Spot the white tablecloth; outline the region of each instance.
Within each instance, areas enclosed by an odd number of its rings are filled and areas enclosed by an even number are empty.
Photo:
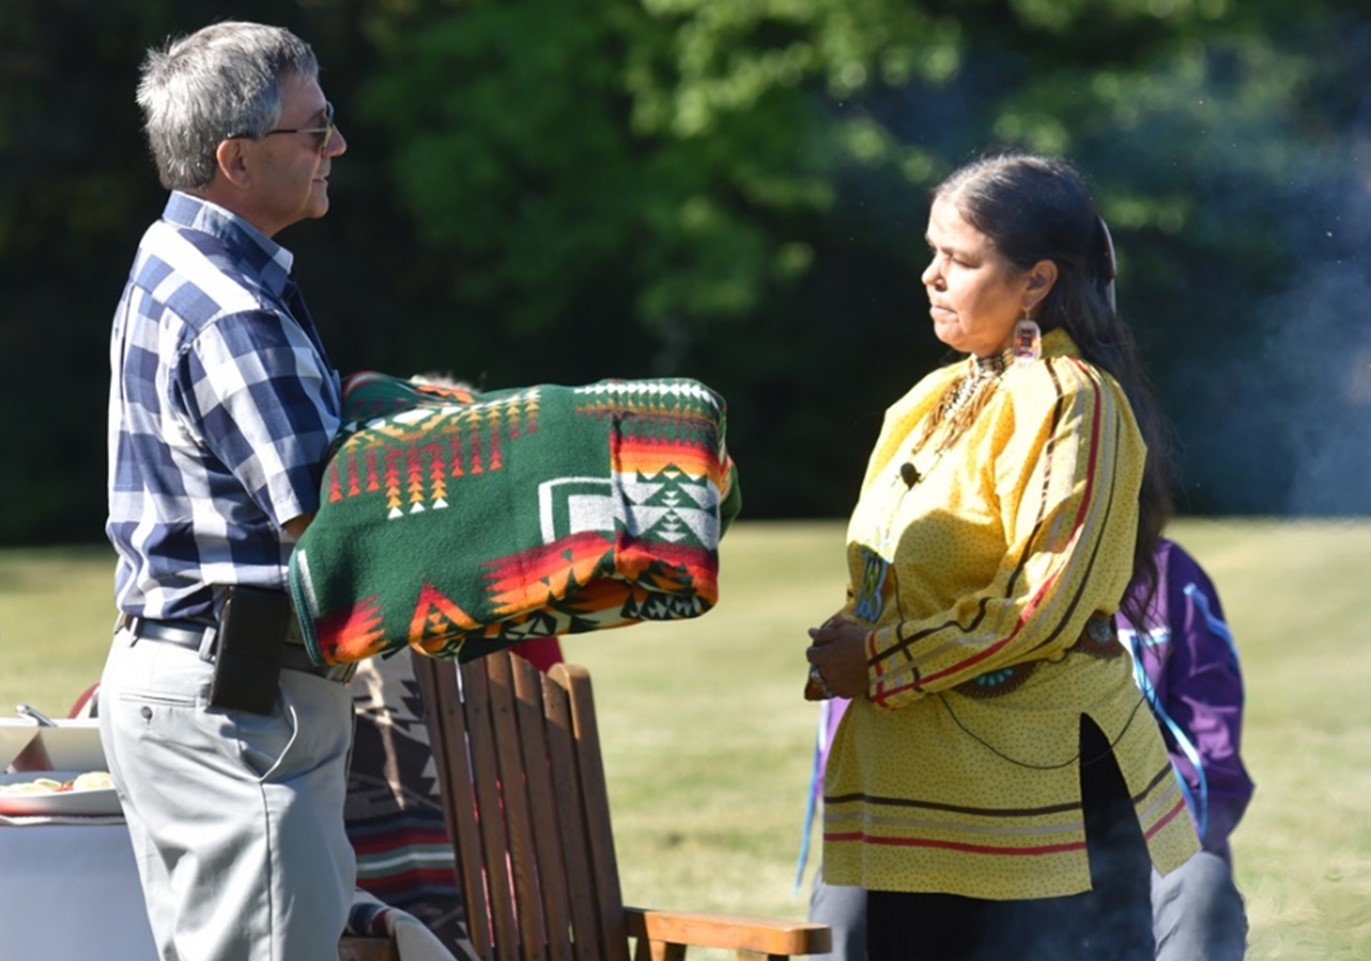
[[[155,961],[157,956],[145,912],[144,903],[126,827],[120,822],[100,824],[47,824],[16,826],[0,825],[0,961],[93,961]]]

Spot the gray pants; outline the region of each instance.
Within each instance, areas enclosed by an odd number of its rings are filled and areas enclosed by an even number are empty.
[[[857,886],[830,885],[824,882],[821,865],[816,871],[812,887],[809,916],[810,921],[829,925],[832,929],[833,951],[829,954],[815,956],[837,961],[863,961],[866,956],[866,889]]]
[[[1201,852],[1164,878],[1153,871],[1152,888],[1153,916],[1158,961],[1241,961],[1245,954],[1248,924],[1242,899],[1234,884],[1230,868],[1222,858],[1207,852]]]
[[[121,797],[144,892],[151,927],[162,961],[335,961],[355,886],[355,859],[343,825],[347,762],[352,736],[352,703],[348,686],[302,672],[283,670],[275,712],[268,716],[205,707],[212,667],[191,650],[151,640],[136,640],[123,630],[116,635],[100,686],[99,714],[102,744]]]
[[[1240,961],[1244,958],[1248,926],[1244,906],[1227,864],[1215,855],[1202,852],[1165,877],[1153,871],[1152,886],[1153,920],[1157,961]],[[866,891],[860,887],[828,885],[823,881],[821,866],[814,878],[808,919],[832,927],[834,948],[831,954],[819,956],[835,961],[863,961],[865,954]]]

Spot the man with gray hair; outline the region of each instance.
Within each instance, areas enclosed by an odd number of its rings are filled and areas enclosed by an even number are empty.
[[[292,254],[273,239],[284,227],[327,214],[330,167],[348,147],[318,82],[318,62],[309,46],[285,29],[223,21],[147,53],[137,94],[161,182],[171,193],[162,215],[144,234],[115,315],[111,343],[108,536],[118,554],[115,591],[120,616],[100,687],[101,737],[129,824],[154,937],[164,961],[335,961],[355,883],[355,862],[342,821],[353,716],[347,669],[317,667],[307,655],[284,586],[291,547],[317,510],[323,457],[339,425],[339,381],[291,274]]]

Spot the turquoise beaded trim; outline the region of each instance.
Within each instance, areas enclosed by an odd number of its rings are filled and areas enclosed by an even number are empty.
[[[1007,694],[1021,686],[1036,669],[1041,662],[1029,662],[1023,664],[1002,668],[987,672],[957,686],[954,690],[966,696],[976,698],[992,698]]]
[[[1012,678],[1015,672],[1012,667],[1002,669],[997,671],[989,672],[974,679],[975,683],[982,687],[991,688],[995,687],[1007,681]]]
[[[956,686],[954,690],[966,696],[976,698],[991,698],[1005,695],[1021,686],[1043,661],[1031,661],[1025,663],[986,672]],[[1084,653],[1090,656],[1103,659],[1111,659],[1124,655],[1124,650],[1118,639],[1116,628],[1112,617],[1098,614],[1091,617],[1077,642],[1068,649],[1068,653]]]

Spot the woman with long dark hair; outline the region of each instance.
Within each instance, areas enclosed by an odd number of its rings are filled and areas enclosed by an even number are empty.
[[[1061,160],[1021,153],[982,158],[953,173],[933,193],[927,236],[932,258],[923,275],[936,336],[963,356],[924,378],[889,409],[848,528],[848,602],[811,633],[809,697],[853,697],[831,749],[824,794],[824,873],[830,883],[862,886],[868,893],[868,955],[873,961],[927,959],[1149,959],[1153,951],[1149,889],[1151,867],[1167,873],[1197,850],[1196,837],[1160,736],[1135,686],[1112,620],[1135,573],[1154,584],[1153,551],[1168,514],[1165,457],[1131,338],[1113,305],[1113,244],[1078,172]]]

